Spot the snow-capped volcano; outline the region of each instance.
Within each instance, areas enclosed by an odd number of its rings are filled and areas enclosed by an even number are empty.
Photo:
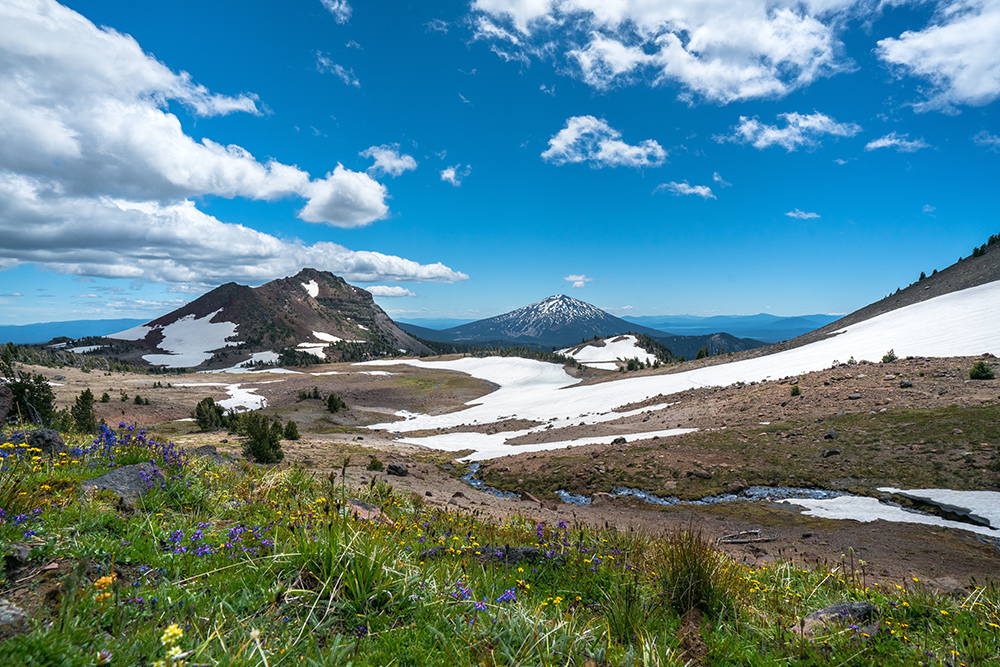
[[[505,341],[523,342],[546,346],[560,346],[573,344],[597,336],[606,336],[635,331],[659,335],[663,334],[617,318],[592,305],[565,295],[555,295],[521,308],[493,317],[446,330],[450,339],[456,342]]]

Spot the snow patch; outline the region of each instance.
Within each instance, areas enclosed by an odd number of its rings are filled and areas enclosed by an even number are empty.
[[[324,341],[333,343],[344,340],[340,338],[327,333],[321,332],[313,331],[313,336],[318,339]]]
[[[960,491],[944,489],[926,489],[904,490],[891,487],[880,487],[879,491],[896,494],[901,496],[939,506],[943,509],[957,514],[967,516],[973,520],[981,522],[995,529],[1000,529],[1000,492],[988,491]]]
[[[302,283],[302,285],[305,289],[309,296],[313,298],[317,298],[319,293],[319,285],[315,280],[311,280],[307,283]]]
[[[92,345],[88,346],[82,346],[71,348],[68,351],[79,354],[83,354],[89,352],[106,347],[107,346],[101,345]]]
[[[617,370],[616,362],[634,358],[638,358],[640,362],[651,364],[656,361],[656,357],[638,345],[638,340],[633,334],[608,338],[601,341],[603,345],[584,344],[559,350],[558,353],[575,359],[586,366],[606,370]]]
[[[116,333],[105,336],[108,338],[120,340],[135,341],[144,339],[152,329],[152,327],[145,325],[138,325],[138,326]]]
[[[939,517],[881,503],[876,498],[851,496],[844,496],[830,499],[788,499],[779,501],[806,508],[805,515],[832,519],[851,520],[867,523],[879,520],[930,525],[958,529],[995,537],[1000,536],[1000,531],[984,526],[978,526],[966,523],[946,520]]]

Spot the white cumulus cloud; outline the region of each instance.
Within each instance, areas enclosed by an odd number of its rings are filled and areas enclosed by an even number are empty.
[[[812,82],[851,67],[836,33],[848,12],[857,4],[855,0],[834,0],[804,3],[794,0],[620,0],[611,2],[592,0],[474,0],[475,39],[488,42],[495,53],[508,60],[525,60],[537,57],[569,62],[578,78],[598,89],[638,81],[651,85],[670,83],[682,88],[681,98],[697,97],[721,103],[758,98],[781,97]]]
[[[410,290],[399,286],[370,286],[365,289],[373,295],[378,297],[395,298],[409,297],[416,298],[418,295]]]
[[[803,114],[792,112],[777,115],[785,123],[782,127],[762,123],[758,118],[741,116],[733,134],[716,138],[722,141],[750,144],[759,150],[778,145],[790,152],[802,147],[813,147],[818,145],[822,136],[853,137],[863,129],[855,123],[840,123],[823,113]]]
[[[806,212],[797,208],[793,210],[785,213],[785,215],[792,218],[801,219],[815,219],[820,218],[820,214],[813,212]]]
[[[903,72],[929,81],[931,86],[926,99],[913,105],[917,111],[938,110],[950,112],[958,105],[982,106],[990,103],[1000,97],[1000,49],[997,42],[1000,37],[1000,4],[995,0],[952,0],[940,3],[930,25],[919,31],[906,31],[897,38],[888,38],[880,41],[876,52],[881,59],[897,67]]]
[[[709,186],[699,185],[691,185],[686,181],[682,182],[669,182],[658,185],[653,192],[666,191],[670,192],[676,196],[691,195],[699,196],[705,199],[717,199]]]
[[[416,161],[412,156],[400,153],[398,144],[373,146],[361,152],[360,156],[374,159],[374,164],[367,170],[373,174],[385,174],[395,177],[407,171],[416,169],[418,165]]]
[[[930,146],[923,138],[910,140],[907,134],[898,135],[895,131],[891,133],[870,142],[865,147],[865,151],[872,151],[881,148],[893,148],[898,152],[902,152],[911,153]]]
[[[358,253],[328,242],[309,245],[280,239],[200,213],[191,199],[205,195],[271,201],[281,198],[303,198],[302,220],[354,228],[384,218],[388,213],[386,188],[367,174],[351,171],[339,165],[322,179],[313,179],[305,170],[273,160],[262,161],[240,146],[190,138],[168,106],[174,102],[195,116],[259,112],[256,96],[246,93],[231,96],[216,94],[146,54],[132,37],[98,26],[53,0],[10,0],[0,4],[0,211],[0,269],[33,262],[67,274],[143,278],[156,281],[207,284],[213,281],[271,279],[308,265],[375,280],[462,280],[464,275],[440,265],[426,265],[376,253]]]
[[[666,158],[666,152],[655,140],[645,140],[636,145],[630,145],[621,140],[621,133],[613,128],[604,120],[587,115],[571,117],[567,120],[564,128],[550,139],[549,148],[540,155],[545,160],[558,165],[587,162],[594,168],[623,166],[639,168],[661,166]]]
[[[573,288],[579,289],[585,287],[587,282],[591,282],[593,279],[582,274],[572,274],[564,277],[564,280],[571,282]]]

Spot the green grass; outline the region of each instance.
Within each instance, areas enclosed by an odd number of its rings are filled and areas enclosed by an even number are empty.
[[[805,569],[787,562],[756,569],[732,561],[689,530],[662,537],[561,523],[549,526],[515,514],[503,522],[484,522],[470,515],[422,505],[384,482],[353,489],[297,468],[220,467],[206,460],[186,461],[157,443],[118,431],[116,442],[52,461],[22,447],[5,446],[0,481],[0,545],[7,554],[17,542],[32,547],[29,565],[0,574],[0,595],[32,611],[31,632],[3,642],[3,664],[76,666],[113,665],[278,665],[684,665],[688,659],[678,639],[682,616],[691,607],[703,613],[704,665],[993,665],[1000,657],[1000,591],[994,582],[972,587],[964,598],[935,597],[915,582],[901,588],[872,585],[860,566],[848,563]],[[170,479],[150,490],[133,512],[123,512],[112,494],[80,495],[80,483],[124,462],[153,458]],[[793,632],[802,616],[831,603],[871,600],[885,629],[875,637],[864,637],[865,629],[836,624],[807,641]],[[509,565],[487,556],[503,546],[532,546],[544,557]],[[354,499],[379,506],[387,521],[362,521],[349,510]],[[168,650],[184,654],[171,662]]]

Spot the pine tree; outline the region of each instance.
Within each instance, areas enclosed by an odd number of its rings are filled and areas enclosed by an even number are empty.
[[[295,421],[289,420],[285,426],[284,431],[284,439],[289,440],[295,441],[300,439],[300,435]]]
[[[75,429],[81,433],[96,433],[98,426],[94,409],[95,397],[89,388],[80,393],[70,411]]]

